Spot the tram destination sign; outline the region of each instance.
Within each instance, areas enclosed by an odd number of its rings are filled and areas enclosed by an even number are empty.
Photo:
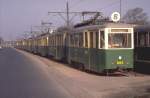
[[[114,22],[118,22],[120,19],[120,13],[118,12],[113,12],[111,15],[111,20]]]

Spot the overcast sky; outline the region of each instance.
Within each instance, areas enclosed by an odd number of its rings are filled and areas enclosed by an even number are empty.
[[[36,26],[40,25],[41,21],[41,20],[46,21],[52,22],[56,26],[65,24],[64,23],[64,22],[59,16],[49,15],[48,14],[49,11],[65,11],[65,5],[66,1],[68,1],[69,2],[69,6],[71,11],[101,11],[106,16],[110,16],[112,12],[117,11],[119,11],[119,2],[120,0],[0,0],[0,36],[7,40],[12,40],[18,38],[23,35],[24,32],[26,31],[30,31],[31,26]],[[129,9],[137,7],[140,7],[144,9],[144,12],[148,13],[149,18],[150,16],[150,7],[149,9],[150,0],[122,0],[122,12],[123,14]],[[35,29],[37,28],[32,28]]]

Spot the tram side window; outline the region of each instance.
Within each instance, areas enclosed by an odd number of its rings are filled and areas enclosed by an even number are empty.
[[[58,35],[57,38],[57,45],[60,46],[61,46],[61,41],[60,37],[62,36]]]
[[[54,38],[54,46],[56,46],[56,35]]]
[[[88,33],[86,31],[85,34],[84,41],[85,39],[84,43],[84,47],[88,47]]]
[[[55,42],[56,46],[59,46],[59,42],[57,38],[58,38],[59,35],[58,34],[55,38]]]
[[[79,47],[83,47],[83,33],[79,33]]]
[[[139,34],[139,46],[145,46],[145,42],[146,44],[145,39],[145,38],[144,34]]]
[[[60,35],[60,40],[61,46],[63,46],[64,38],[63,40],[63,35]]]
[[[59,35],[56,35],[56,46],[59,46]]]
[[[40,42],[38,38],[37,41],[37,46],[39,46]],[[26,45],[27,45],[26,41],[25,44]]]
[[[39,41],[40,46],[43,46],[44,40],[43,42],[43,38],[40,38]],[[30,41],[28,41],[28,45],[30,45]]]
[[[93,48],[93,32],[90,32],[90,48]]]
[[[149,48],[150,46],[150,32],[148,32],[149,36]]]
[[[43,42],[43,46],[47,45],[46,44],[46,42],[45,38],[42,38]]]
[[[62,46],[62,38],[60,34],[59,39],[59,46]]]
[[[47,39],[43,38],[43,46],[47,45],[46,44],[46,40]]]
[[[96,48],[96,32],[94,32],[93,35],[93,48]]]
[[[52,46],[54,46],[54,39],[52,35]]]
[[[51,36],[49,42],[50,40],[50,46],[52,46],[52,41]]]
[[[47,44],[48,41],[46,36],[44,39],[45,39],[45,45],[43,46],[47,46],[48,42]]]
[[[54,37],[52,35],[52,46],[54,46]]]
[[[47,37],[45,37],[44,40],[45,44],[44,42],[44,46],[47,46]]]
[[[74,45],[74,40],[73,35],[70,35],[70,46],[73,47]]]
[[[61,36],[61,44],[63,47],[64,43],[64,39],[62,34]]]
[[[62,46],[61,35],[58,35],[58,43],[57,41],[58,46]]]
[[[76,34],[74,36],[74,41],[75,47],[79,47],[79,36],[80,35]]]
[[[51,47],[52,45],[52,35],[50,39],[51,39]]]
[[[53,45],[54,41],[53,36],[52,35],[51,39],[52,37],[52,47],[54,44]]]
[[[134,35],[135,36],[134,39],[134,43],[135,47],[138,47],[138,32],[135,32]]]
[[[95,33],[96,41],[96,48],[98,48],[98,44],[99,38],[99,33],[97,32]]]
[[[50,37],[50,46],[52,46],[52,37]]]
[[[41,46],[41,39],[39,37],[39,46]],[[28,45],[28,42],[27,43]]]
[[[55,36],[53,36],[53,46],[55,46]]]
[[[145,37],[146,37],[145,42],[146,40],[146,46],[149,46],[149,37],[148,32],[146,32]]]
[[[53,46],[55,46],[55,36],[53,36]]]
[[[41,38],[42,42],[42,46],[45,46],[45,39],[43,38]]]
[[[100,34],[100,48],[104,48],[104,31],[101,31]]]
[[[49,36],[49,47],[51,44],[51,40]]]
[[[141,46],[147,46],[145,47],[149,46],[149,37],[148,32],[144,32],[143,34],[142,32],[141,39]]]
[[[57,34],[55,37],[55,45],[56,47],[58,43],[57,42]]]

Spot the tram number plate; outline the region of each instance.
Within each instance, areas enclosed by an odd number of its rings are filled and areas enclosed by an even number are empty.
[[[117,62],[117,65],[121,65],[125,63],[124,62],[123,60],[117,60],[116,64]]]

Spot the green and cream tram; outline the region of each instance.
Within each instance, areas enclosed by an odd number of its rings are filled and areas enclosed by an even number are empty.
[[[97,72],[101,72],[105,71],[112,70],[119,68],[126,69],[132,69],[133,67],[133,51],[134,47],[133,29],[132,25],[120,23],[106,23],[102,25],[96,25],[80,27],[74,29],[69,35],[68,55],[68,62],[75,62],[80,63],[81,66],[86,69],[89,70]]]

